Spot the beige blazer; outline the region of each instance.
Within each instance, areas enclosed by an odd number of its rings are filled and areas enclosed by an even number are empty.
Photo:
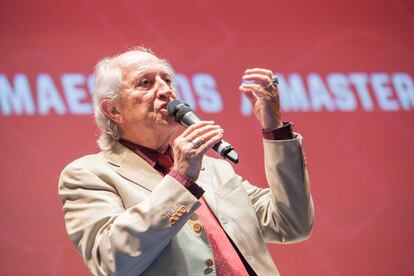
[[[196,210],[200,205],[199,201],[181,184],[168,175],[164,177],[140,157],[118,143],[113,150],[83,157],[70,163],[62,172],[59,182],[59,194],[62,200],[67,232],[91,272],[95,275],[216,275],[211,247],[204,231],[194,231],[193,225],[200,222]],[[198,184],[205,190],[204,198],[219,220],[223,228],[258,275],[279,275],[264,242],[290,243],[303,240],[309,236],[313,222],[313,208],[301,146],[301,138],[298,134],[295,139],[280,141],[264,140],[265,169],[269,187],[265,189],[256,187],[235,173],[232,167],[226,161],[204,156]],[[256,169],[253,163],[250,169]]]

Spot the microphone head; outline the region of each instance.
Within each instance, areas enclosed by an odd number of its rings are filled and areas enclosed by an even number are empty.
[[[181,123],[181,121],[185,114],[191,111],[192,111],[191,107],[187,104],[179,100],[175,99],[174,99],[167,104],[167,108],[169,115],[173,117],[176,122]]]
[[[167,109],[170,116],[174,117],[175,113],[176,113],[176,109],[179,104],[181,104],[183,103],[179,100],[175,99],[171,101],[167,104]]]

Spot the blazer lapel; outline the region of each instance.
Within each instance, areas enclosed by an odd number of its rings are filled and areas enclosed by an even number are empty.
[[[215,178],[210,173],[206,173],[205,166],[206,168],[206,164],[203,163],[199,177],[196,183],[203,188],[205,192],[203,195],[210,208],[216,216],[217,218],[218,216],[217,210],[218,211],[216,202],[215,187],[217,184]]]
[[[115,169],[118,174],[127,179],[141,186],[151,192],[161,180],[162,178],[159,172],[138,155],[130,150],[119,143],[114,146],[113,150],[105,152],[104,154],[109,163],[110,163],[116,167]]]
[[[205,190],[204,197],[209,206],[217,218],[222,222],[223,218],[222,210],[225,214],[226,205],[229,204],[225,201],[231,200],[227,196],[240,186],[240,182],[234,181],[233,182],[235,174],[234,171],[224,170],[220,167],[216,166],[222,166],[222,164],[215,164],[209,157],[205,156],[203,159],[203,163],[199,178],[196,183],[201,186]],[[237,197],[236,199],[236,206],[237,204]]]
[[[119,143],[117,143],[111,151],[104,152],[105,157],[109,163],[116,167],[115,170],[121,176],[141,186],[151,192],[157,185],[163,177],[159,172],[138,155]],[[219,181],[223,181],[220,175],[216,175],[214,169],[209,167],[212,166],[212,162],[209,162],[204,158],[199,177],[196,183],[202,187],[205,191],[203,196],[211,209],[219,219],[219,207],[217,204],[218,200],[217,197],[217,193],[221,193],[220,185]]]

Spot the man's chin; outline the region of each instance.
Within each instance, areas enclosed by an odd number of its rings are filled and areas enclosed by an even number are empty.
[[[168,121],[168,126],[171,128],[179,129],[181,125],[175,121],[175,120],[171,118],[172,119]]]
[[[163,123],[162,124],[169,128],[177,128],[181,125],[175,121],[173,117],[172,117],[168,114],[169,113],[165,114],[162,112],[160,112],[159,115],[159,121]]]

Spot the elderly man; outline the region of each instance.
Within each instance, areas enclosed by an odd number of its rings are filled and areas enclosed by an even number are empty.
[[[264,242],[288,243],[304,240],[309,236],[313,222],[313,208],[301,146],[301,136],[292,132],[290,123],[282,123],[279,105],[278,88],[272,81],[272,72],[264,69],[247,69],[242,79],[251,81],[238,87],[252,103],[256,117],[263,128],[265,160],[265,167],[269,188],[258,188],[235,173],[231,165],[221,159],[214,159],[204,154],[223,138],[223,129],[212,121],[202,121],[189,127],[177,136],[181,128],[169,115],[165,106],[177,96],[172,85],[173,71],[170,64],[142,47],[101,61],[97,64],[95,74],[94,107],[96,122],[100,131],[98,143],[102,151],[98,154],[88,155],[72,162],[62,172],[59,183],[59,193],[62,200],[68,234],[91,272],[95,275],[278,275],[277,270]],[[195,144],[194,139],[203,142]]]

